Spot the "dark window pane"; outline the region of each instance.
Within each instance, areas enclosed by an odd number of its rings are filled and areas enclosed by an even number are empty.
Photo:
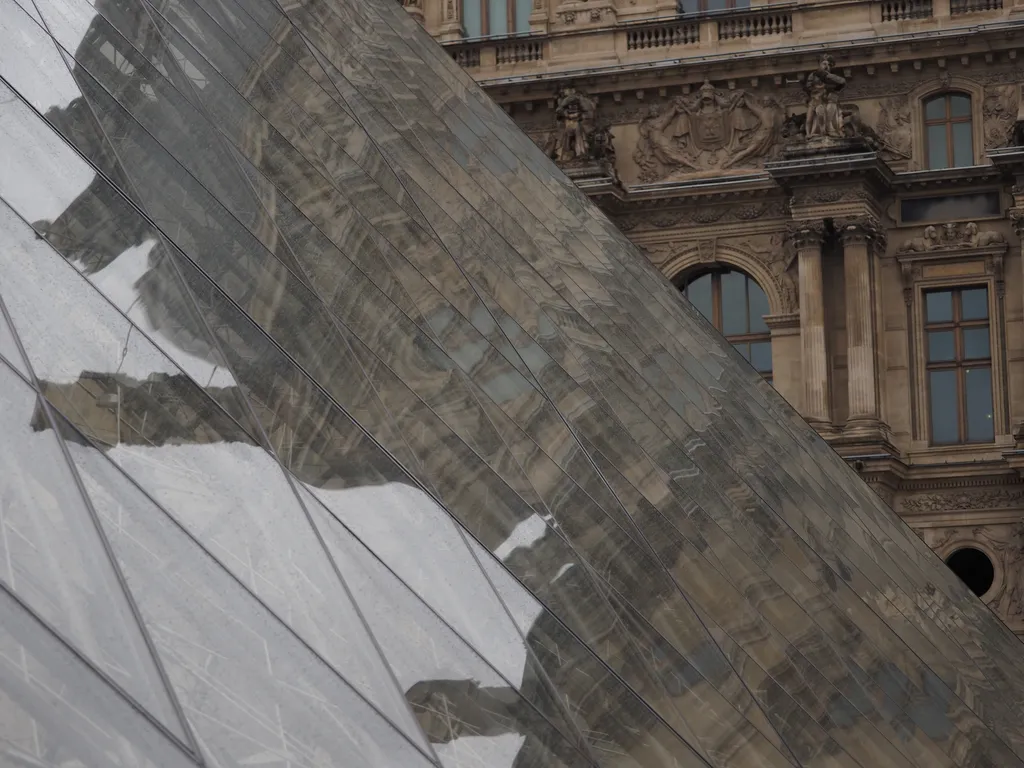
[[[910,223],[930,221],[944,222],[948,221],[1002,216],[1002,209],[999,192],[985,192],[973,194],[910,198],[901,201],[900,218],[903,223]]]
[[[488,0],[488,35],[507,35],[508,31],[507,0]]]
[[[964,359],[982,359],[990,357],[989,329],[986,327],[982,328],[969,328],[963,330]]]
[[[928,167],[932,169],[939,169],[948,167],[947,137],[948,126],[944,124],[927,126]]]
[[[958,167],[972,166],[974,161],[972,123],[968,122],[952,123],[953,147],[953,166]]]
[[[689,284],[686,288],[686,296],[689,300],[702,315],[711,322],[714,322],[712,305],[712,277],[709,273],[698,278]]]
[[[931,417],[931,432],[932,442],[938,444],[946,444],[959,442],[957,391],[956,393],[956,372],[951,370],[943,371],[933,371],[929,373],[929,389]]]
[[[704,5],[705,10],[713,11],[720,10],[724,10],[728,7],[727,0],[705,0]]]
[[[699,0],[679,0],[678,5],[678,9],[680,13],[696,13],[699,9]]]
[[[972,368],[965,371],[965,387],[967,415],[967,440],[974,442],[992,441],[994,437],[993,409],[991,379],[991,370],[987,368]]]
[[[978,320],[988,318],[988,299],[987,288],[982,287],[961,291],[961,318],[964,320]]]
[[[726,272],[721,275],[721,306],[723,325],[722,331],[725,336],[748,333],[746,285],[747,279],[745,275],[739,272]]]
[[[952,95],[950,98],[950,115],[953,117],[968,117],[971,113],[971,102],[970,97],[963,95]]]
[[[515,5],[515,33],[528,33],[530,30],[529,19],[532,8],[532,4],[527,0],[516,0]]]
[[[926,294],[926,322],[933,323],[951,322],[953,318],[952,303],[952,293],[949,291],[941,291]]]
[[[745,360],[750,361],[750,343],[733,343],[734,348],[741,354]]]
[[[946,101],[944,96],[931,99],[925,103],[925,116],[927,120],[938,120],[945,119],[946,115]]]
[[[748,284],[750,333],[768,333],[768,328],[763,317],[769,313],[769,307],[767,298],[765,293],[755,281],[749,280]]]
[[[939,362],[955,360],[954,331],[950,330],[948,331],[933,331],[928,333],[928,362]]]
[[[479,37],[483,34],[482,29],[482,10],[481,3],[486,0],[463,0],[463,25],[466,37],[469,38]]]
[[[766,373],[772,370],[771,342],[759,342],[751,344],[751,361],[754,368],[759,372]]]

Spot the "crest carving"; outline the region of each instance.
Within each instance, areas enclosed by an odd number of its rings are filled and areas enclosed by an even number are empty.
[[[672,100],[667,106],[656,106],[639,125],[640,137],[634,155],[643,182],[650,182],[699,171],[722,171],[733,167],[755,165],[773,151],[780,135],[782,114],[779,105],[773,99],[759,99],[743,90],[725,93],[706,81],[697,94]]]
[[[937,226],[933,225],[926,227],[922,236],[906,239],[897,250],[902,253],[925,252],[963,248],[981,248],[1004,244],[1006,240],[1002,233],[992,230],[981,231],[975,222],[949,223]]]
[[[1014,85],[993,85],[985,88],[982,110],[984,125],[984,144],[987,149],[1005,146],[1012,141],[1017,116],[1019,97],[1019,88]]]

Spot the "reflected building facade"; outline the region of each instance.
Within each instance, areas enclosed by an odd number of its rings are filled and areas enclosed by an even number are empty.
[[[774,386],[1010,627],[1024,634],[1024,453],[1024,357],[1024,264],[1020,249],[1024,183],[1020,0],[935,0],[784,3],[754,0],[537,0],[523,21],[521,0],[415,0],[403,4],[460,64]],[[485,33],[477,20],[506,6],[521,23]],[[567,129],[584,141],[564,144]]]
[[[1017,638],[906,529],[734,348],[763,342],[751,323],[725,341],[392,0],[173,0],[0,0],[0,468],[0,747],[6,764],[25,766],[436,766],[446,768],[722,768],[766,766],[1024,766],[1024,661]],[[564,153],[594,137],[577,129],[588,108],[579,98],[560,105]],[[979,328],[958,297],[957,333]]]

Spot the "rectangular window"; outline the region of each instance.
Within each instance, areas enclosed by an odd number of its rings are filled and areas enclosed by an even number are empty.
[[[983,218],[1000,217],[1004,214],[999,192],[988,192],[954,195],[908,198],[901,200],[900,207],[900,219],[903,224],[923,222],[942,222]]]
[[[937,445],[992,442],[994,438],[991,349],[988,289],[982,286],[930,291],[925,294],[925,331],[931,443]]]
[[[532,8],[532,0],[462,0],[462,16],[463,28],[466,38],[497,37],[529,33],[529,18]]]

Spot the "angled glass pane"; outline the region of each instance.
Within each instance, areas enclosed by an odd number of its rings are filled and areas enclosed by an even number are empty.
[[[184,740],[186,736],[117,573],[108,555],[92,514],[84,501],[36,393],[5,365],[0,365],[0,467],[0,522],[2,526],[0,579],[26,606],[59,631],[78,650],[174,734]]]
[[[0,584],[0,713],[0,760],[7,766],[81,766],[85,768],[195,768],[196,763],[157,726],[86,664],[4,586]]]
[[[28,379],[31,377],[25,364],[21,350],[19,348],[9,324],[1,311],[0,313],[0,358],[2,358],[12,367]],[[0,300],[2,300],[2,294],[0,294]]]
[[[315,766],[330,755],[362,765],[428,766],[428,757],[317,656],[293,631],[253,596],[96,449],[72,441],[67,444],[173,684],[197,736],[215,764],[294,763]]]
[[[109,450],[108,455],[224,563],[250,590],[281,617],[352,683],[414,736],[418,734],[372,642],[344,590],[332,564],[277,462],[261,448],[182,371],[26,225],[19,234],[11,209],[0,205],[0,281],[14,293],[9,310],[25,331],[25,345],[46,397],[92,440]],[[64,311],[41,312],[46,292],[77,308],[75,322],[69,326]]]
[[[445,766],[514,766],[521,765],[582,766],[590,763],[551,723],[564,721],[564,715],[556,699],[548,697],[527,701],[516,689],[533,670],[523,654],[520,635],[504,614],[504,628],[491,626],[488,644],[504,641],[519,656],[515,678],[508,679],[483,663],[478,654],[447,627],[369,550],[357,542],[321,505],[314,505],[314,518],[355,594],[422,727]],[[505,611],[494,592],[480,582],[474,600],[482,618]],[[380,506],[386,509],[392,502],[389,489],[380,487]],[[375,489],[365,489],[364,502],[373,509]],[[569,734],[582,745],[582,734]]]

